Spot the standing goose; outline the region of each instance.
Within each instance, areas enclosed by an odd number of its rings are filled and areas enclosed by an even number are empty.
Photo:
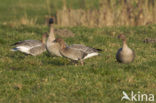
[[[60,56],[62,56],[59,51],[59,46],[61,46],[57,43],[59,42],[54,42],[55,40],[54,30],[53,25],[53,20],[52,17],[49,21],[50,29],[49,38],[48,36],[47,45],[46,46],[48,51],[53,55]],[[80,50],[88,54],[86,58],[85,56],[85,59],[95,56],[99,54],[98,52],[103,50],[88,47],[84,45],[78,44],[74,44],[67,47],[69,47],[75,49]]]
[[[49,22],[50,30],[49,35],[46,45],[47,51],[52,55],[58,56],[62,56],[59,51],[59,44],[55,42],[54,43],[55,38],[53,24],[54,22],[52,18],[50,20],[49,18]]]
[[[47,33],[44,33],[42,36],[42,41],[36,40],[28,40],[20,41],[12,45],[15,46],[17,46],[11,50],[13,51],[18,51],[22,52],[26,54],[30,54],[31,55],[36,56],[46,51],[46,46],[45,46],[47,35]]]
[[[67,46],[65,42],[63,42],[65,41],[59,38],[54,41],[59,44],[59,51],[61,55],[72,60],[76,61],[80,60],[82,65],[84,64],[83,61],[85,59],[91,57],[89,56],[90,54],[86,52],[85,52],[81,49],[76,49],[70,46]]]
[[[121,34],[117,37],[123,41],[122,49],[121,47],[117,52],[116,57],[117,61],[121,63],[126,63],[124,64],[129,63],[130,63],[134,60],[135,56],[134,51],[129,48],[126,42],[126,38],[125,35]]]

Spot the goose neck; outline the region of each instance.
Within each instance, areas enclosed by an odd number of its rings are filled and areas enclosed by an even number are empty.
[[[65,44],[61,44],[60,47],[62,50],[66,48],[66,45]]]
[[[123,48],[128,48],[126,41],[127,40],[123,40]]]
[[[55,40],[54,30],[53,25],[50,25],[50,31],[49,35],[48,40],[52,41]]]
[[[42,38],[42,43],[45,44],[46,43],[46,39],[44,38]]]

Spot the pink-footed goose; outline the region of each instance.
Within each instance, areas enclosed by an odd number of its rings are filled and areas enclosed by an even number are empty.
[[[47,50],[51,55],[56,56],[62,56],[59,51],[59,44],[53,41],[55,40],[54,29],[53,24],[54,22],[52,18],[50,20],[49,18],[49,23],[50,29],[49,36],[47,40],[46,46]]]
[[[42,36],[42,41],[36,40],[26,40],[17,42],[14,44],[12,45],[16,47],[11,50],[13,51],[18,51],[22,52],[26,54],[30,54],[31,55],[36,56],[46,51],[46,46],[45,42],[46,44],[47,33],[44,33]]]
[[[56,40],[54,33],[53,23],[53,19],[50,19],[49,21],[50,27],[50,31],[49,36],[47,42],[47,46],[46,44],[47,49],[52,55],[61,56],[62,56],[59,51],[59,46],[60,46],[58,42],[54,42],[55,38]],[[85,59],[95,56],[99,55],[99,53],[98,52],[103,50],[88,47],[84,45],[78,44],[73,44],[69,46],[67,46],[73,49],[81,50],[82,51],[88,54],[84,59]]]
[[[72,60],[76,61],[80,60],[82,65],[84,64],[83,61],[83,60],[88,58],[93,55],[90,55],[90,52],[86,53],[88,52],[82,50],[82,49],[77,49],[76,47],[76,49],[70,46],[67,46],[63,39],[57,38],[54,42],[58,43],[59,45],[59,51],[61,55]],[[96,49],[94,52],[97,53]],[[92,48],[87,49],[86,47],[87,51],[88,50]],[[84,50],[86,48],[83,47]],[[80,45],[75,45],[78,46]],[[92,49],[91,51],[93,51]]]
[[[73,44],[69,46],[71,48],[82,51],[86,53],[87,53],[87,57],[86,55],[84,59],[91,58],[91,57],[99,55],[99,52],[103,50],[99,49],[88,47],[84,45],[80,44]]]
[[[129,63],[130,63],[134,60],[135,56],[135,54],[133,50],[129,48],[126,42],[126,38],[125,35],[121,34],[117,37],[120,39],[121,39],[123,43],[122,48],[120,48],[117,52],[116,57],[117,61],[121,63],[126,63],[124,64]]]

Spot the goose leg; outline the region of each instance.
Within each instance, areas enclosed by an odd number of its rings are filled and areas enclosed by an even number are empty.
[[[76,67],[78,64],[78,62],[73,60],[72,62],[73,62]]]
[[[76,68],[78,65],[77,63],[74,64]]]
[[[81,58],[80,62],[83,67],[84,63],[82,59]]]

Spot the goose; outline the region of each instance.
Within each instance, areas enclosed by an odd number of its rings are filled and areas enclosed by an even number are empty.
[[[55,42],[54,43],[55,38],[53,24],[54,22],[52,18],[50,18],[49,21],[50,30],[48,39],[47,40],[46,46],[47,50],[50,54],[54,56],[58,56],[62,57],[62,56],[59,51],[59,44]]]
[[[54,24],[52,17],[50,20],[49,18],[50,31],[46,46],[47,49],[49,53],[53,55],[62,57],[62,56],[59,51],[59,46],[60,46],[58,42],[54,42],[56,39],[54,33],[53,22]],[[103,50],[99,49],[91,48],[81,44],[73,44],[68,46],[68,47],[75,49],[80,50],[87,53],[88,54],[86,58],[85,56],[85,59],[95,56],[99,55],[99,53],[98,52]],[[67,44],[66,45],[67,47]]]
[[[88,52],[86,51],[85,51],[85,47],[84,47],[80,45],[74,45],[75,47],[78,46],[83,47],[84,50],[81,49],[77,49],[76,47],[76,49],[70,46],[66,46],[68,45],[63,41],[65,40],[58,38],[53,42],[55,42],[59,44],[59,51],[62,56],[70,59],[75,61],[79,61],[80,60],[82,66],[84,64],[83,60],[88,58],[92,55],[90,55],[91,52],[86,53]],[[86,47],[86,50],[92,49],[88,47],[87,49]],[[96,50],[95,48],[95,52],[98,52]],[[93,53],[93,50],[91,50],[92,51]]]
[[[13,46],[14,46],[16,47],[11,50],[12,51],[18,51],[22,52],[26,54],[29,54],[33,56],[36,56],[46,51],[45,42],[46,44],[47,33],[44,33],[42,36],[42,41],[36,40],[26,40],[17,42],[12,45]]]
[[[117,37],[123,41],[123,43],[122,48],[119,49],[116,54],[116,58],[119,63],[125,63],[123,64],[130,63],[134,60],[135,56],[135,54],[133,50],[129,48],[126,42],[126,36],[122,34],[121,34]]]
[[[80,44],[73,44],[68,47],[78,50],[80,50],[88,54],[87,57],[86,55],[84,59],[87,59],[92,57],[95,56],[99,55],[99,52],[103,51],[100,49],[93,48]]]

